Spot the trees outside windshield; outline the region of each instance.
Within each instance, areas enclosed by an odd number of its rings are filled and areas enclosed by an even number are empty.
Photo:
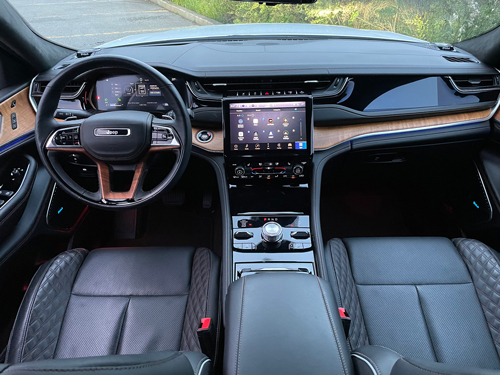
[[[361,29],[369,29],[389,31],[406,35],[433,42],[453,43],[472,38],[490,30],[500,24],[500,0],[356,0],[352,1],[320,0],[313,4],[267,6],[256,3],[235,2],[230,0],[172,0],[176,3],[223,23],[261,23],[265,22],[280,23],[301,23],[324,24],[346,26]]]
[[[433,42],[454,43],[477,36],[494,28],[500,23],[500,0],[319,0],[314,4],[268,6],[252,2],[245,2],[226,0],[170,0],[175,3],[214,20],[226,24],[251,23],[303,23],[337,25],[363,29],[390,31]],[[197,24],[182,17],[182,13],[175,14],[165,8],[160,0],[9,0],[24,17],[34,30],[50,40],[78,49],[89,48],[117,39],[132,35],[165,31],[177,28],[192,27]]]

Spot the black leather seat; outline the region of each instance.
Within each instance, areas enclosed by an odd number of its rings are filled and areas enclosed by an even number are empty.
[[[96,356],[136,354],[166,351],[184,351],[201,352],[196,332],[201,318],[210,317],[215,325],[218,321],[219,259],[209,249],[186,247],[167,248],[156,247],[152,248],[111,248],[88,251],[81,249],[66,251],[45,264],[38,270],[29,287],[17,316],[7,349],[6,363],[13,364],[49,359],[76,358]],[[202,354],[191,358],[207,359]]]
[[[353,238],[344,240],[334,239],[328,242],[325,251],[329,279],[339,304],[346,308],[352,319],[348,340],[355,366],[359,374],[427,374],[431,373],[446,374],[500,374],[495,369],[500,369],[500,267],[497,254],[487,246],[477,241],[468,239],[422,238]]]

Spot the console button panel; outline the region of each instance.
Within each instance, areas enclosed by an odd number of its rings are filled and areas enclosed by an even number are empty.
[[[296,160],[273,160],[250,158],[252,159],[233,160],[225,165],[229,184],[242,184],[255,183],[267,181],[274,181],[284,184],[297,183],[307,183],[307,178],[309,170],[310,160]]]
[[[233,231],[233,246],[234,250],[239,251],[273,252],[285,252],[310,251],[313,246],[310,228],[309,215],[274,214],[269,216],[258,215],[254,216],[248,215],[240,215],[232,217]],[[278,223],[282,228],[282,239],[276,243],[269,243],[264,240],[262,234],[262,227],[268,223]]]

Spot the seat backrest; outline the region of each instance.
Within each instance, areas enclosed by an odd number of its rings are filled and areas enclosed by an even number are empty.
[[[383,346],[396,351],[405,357],[483,368],[500,368],[499,352],[500,344],[492,339],[492,332],[477,293],[477,287],[461,254],[450,240],[443,238],[354,238],[342,240],[335,239],[328,243],[325,254],[330,270],[329,278],[340,302],[353,317],[354,334],[350,339],[352,349],[367,344]]]
[[[158,248],[115,248],[94,250],[90,253],[82,249],[70,250],[49,261],[38,271],[31,284],[24,299],[12,332],[7,354],[7,363],[16,363],[47,359],[72,358],[118,354],[135,354],[171,350],[182,350],[201,351],[196,333],[201,317],[212,317],[216,323],[218,296],[218,259],[207,249],[197,249],[190,247]]]

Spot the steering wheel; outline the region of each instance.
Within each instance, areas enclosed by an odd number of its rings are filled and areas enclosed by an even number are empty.
[[[188,113],[184,103],[175,86],[163,75],[145,63],[131,58],[109,55],[86,58],[68,67],[60,73],[47,85],[38,107],[35,126],[35,138],[41,160],[51,176],[66,193],[90,206],[115,210],[135,208],[153,200],[175,185],[185,169],[189,159],[192,145],[191,125]],[[82,74],[94,70],[108,68],[125,69],[136,73],[157,83],[162,94],[171,101],[168,106],[177,114],[173,120],[158,119],[148,112],[121,110],[95,114],[85,119],[58,121],[54,119],[62,91],[69,82]],[[92,192],[77,184],[63,169],[57,156],[61,152],[72,153],[83,153],[93,160],[97,166],[98,192]],[[144,180],[149,168],[148,157],[151,153],[166,152],[175,153],[175,161],[170,171],[162,181],[149,191],[143,191]],[[114,173],[122,171],[129,172],[133,177],[128,191],[113,191]]]

